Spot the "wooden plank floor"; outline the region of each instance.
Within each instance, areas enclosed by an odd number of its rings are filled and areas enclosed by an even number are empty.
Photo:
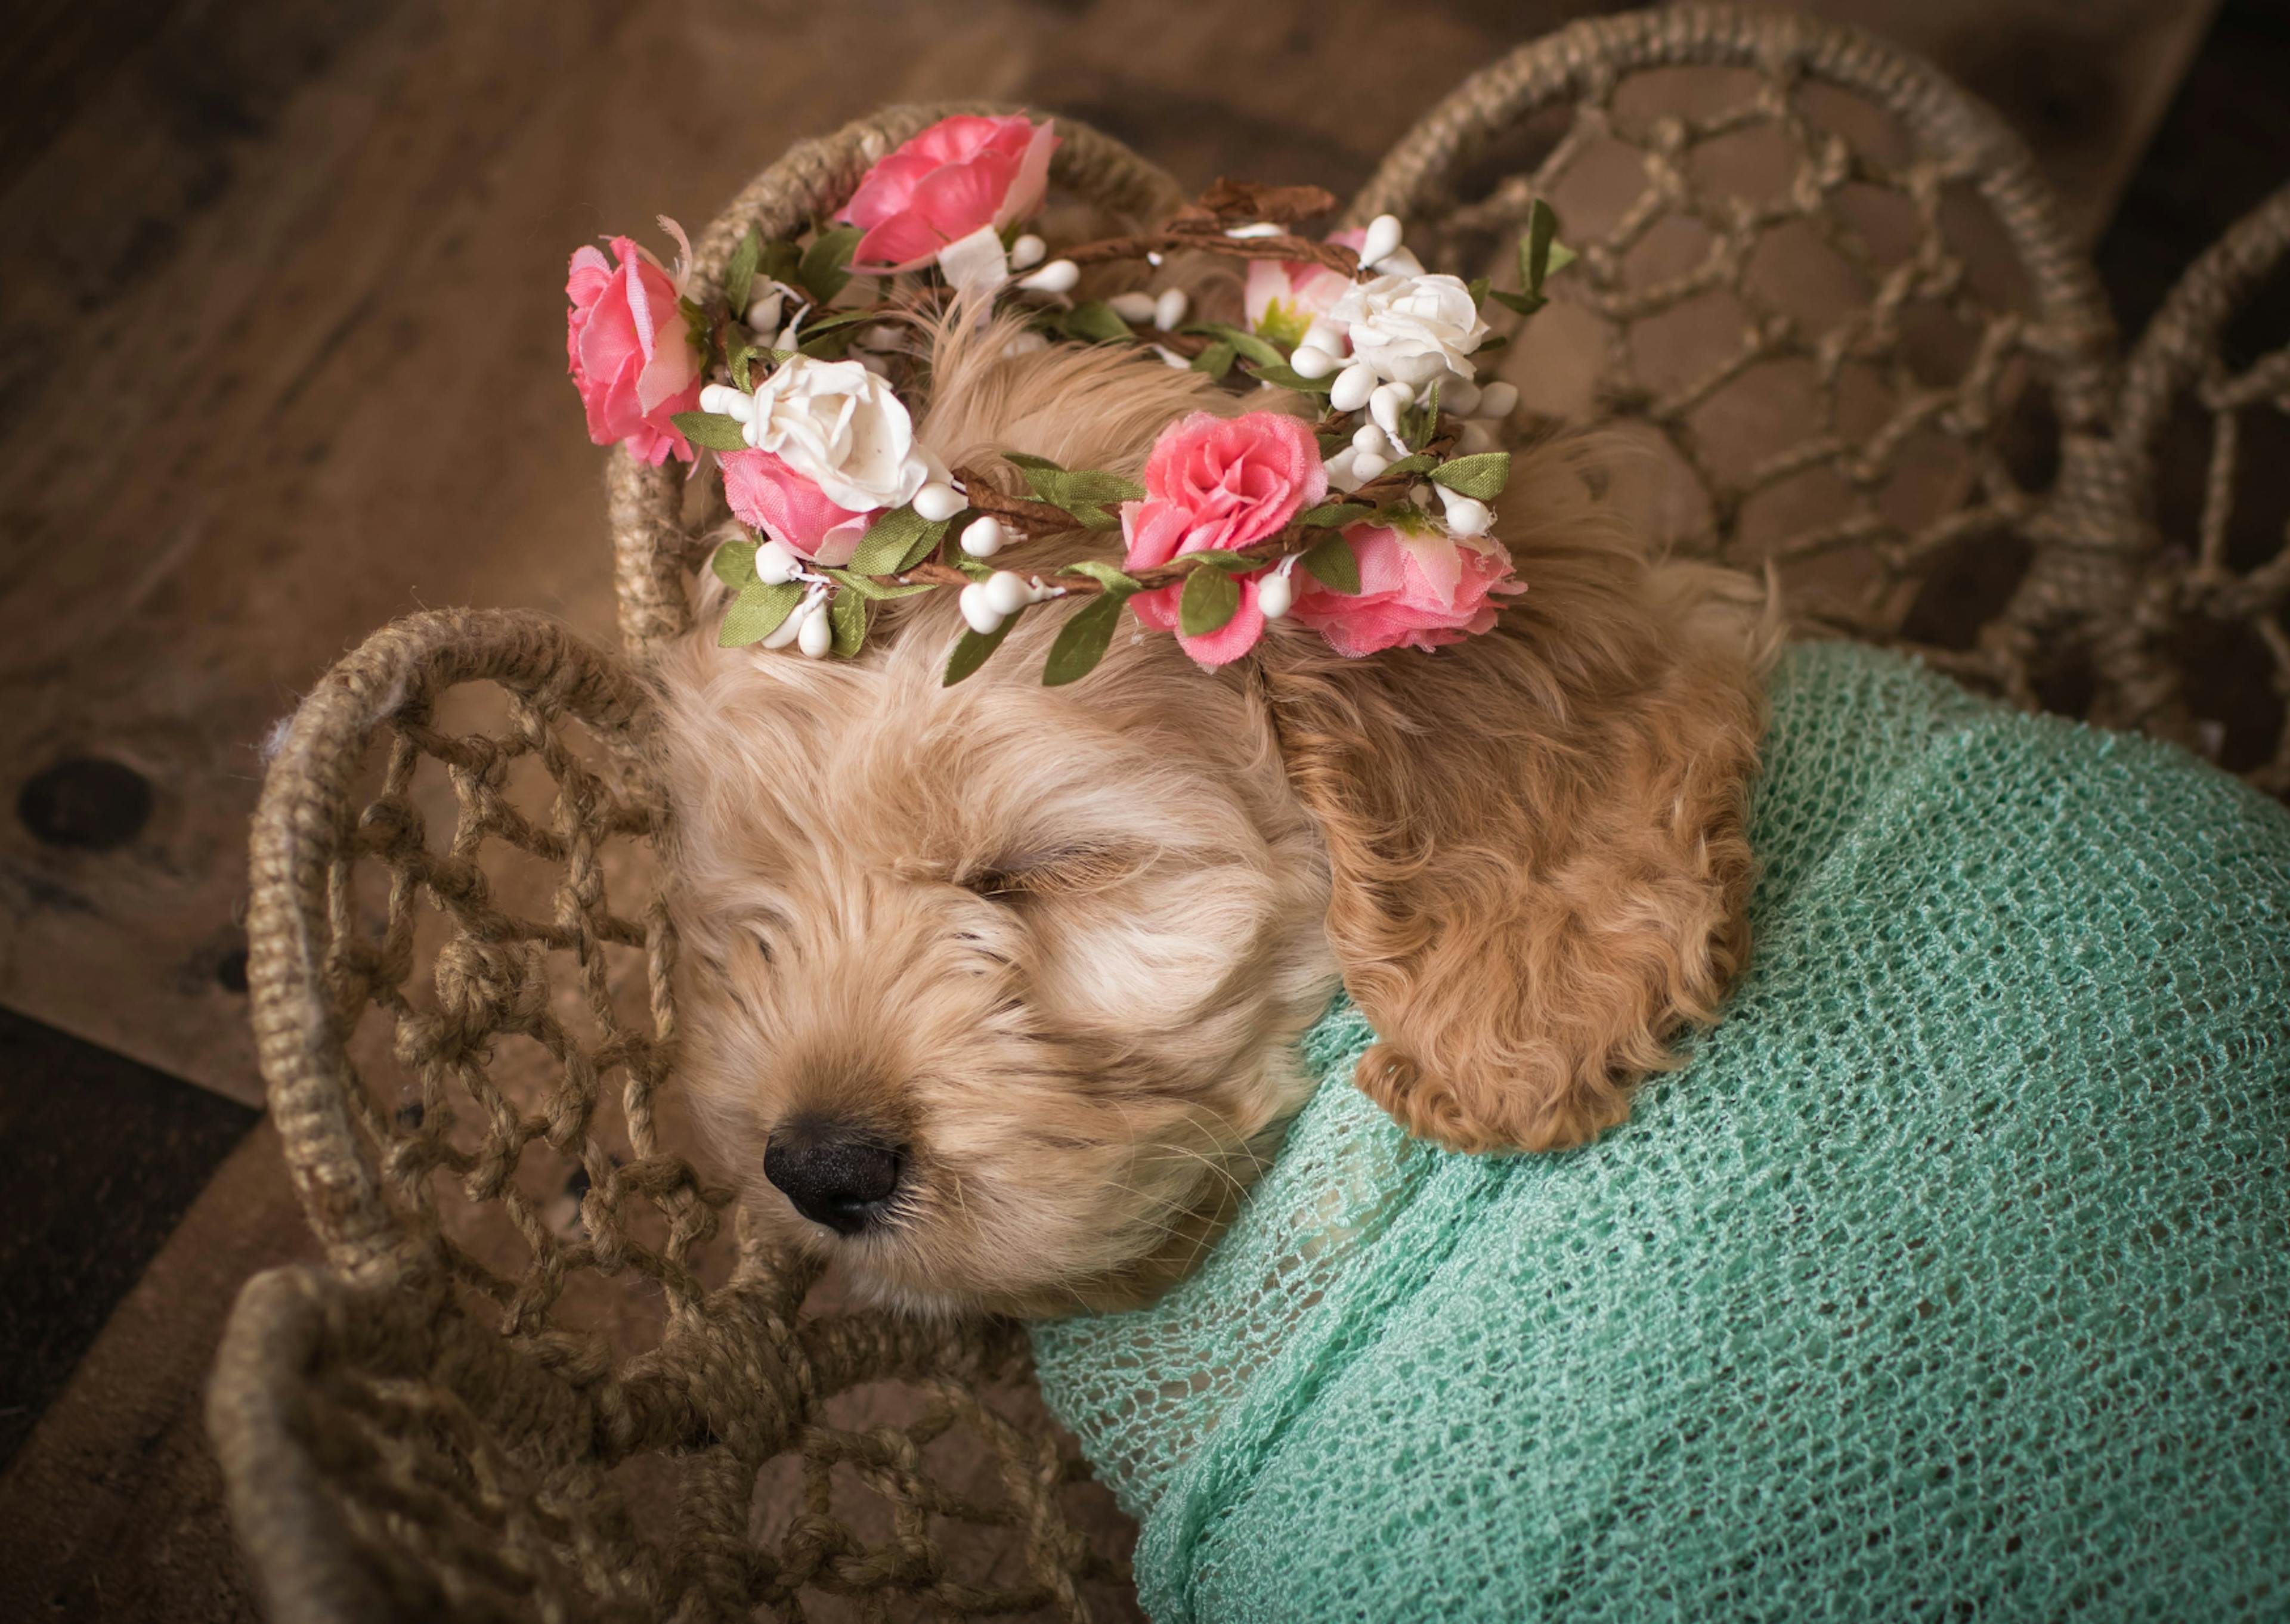
[[[18,816],[0,821],[0,1002],[245,1101],[260,1099],[244,1033],[242,842],[265,730],[335,655],[391,615],[431,604],[539,605],[604,638],[611,621],[596,453],[561,377],[560,271],[571,244],[665,210],[695,224],[785,142],[897,98],[996,95],[1091,119],[1197,183],[1224,170],[1354,187],[1390,140],[1478,60],[1593,6],[1567,0],[1262,0],[1255,5],[996,0],[963,9],[900,0],[808,6],[713,0],[380,0],[356,8],[299,0],[212,8],[169,0],[31,0],[0,63],[0,203],[31,225],[0,244],[0,739]],[[199,1388],[229,1297],[253,1269],[312,1254],[267,1126],[243,1137],[226,1116],[206,1120],[220,1167],[0,1478],[0,1618],[210,1620],[255,1617],[198,1428]],[[1864,24],[1924,52],[1998,104],[2063,192],[2086,239],[2102,231],[2212,13],[2208,0],[1831,0],[1807,9]],[[96,1252],[147,1245],[131,1216],[81,1238]],[[2191,187],[2206,170],[2197,142],[2176,172]],[[2199,240],[2180,231],[2162,257],[2174,267]],[[2122,252],[2151,270],[2151,242]],[[71,1089],[61,1064],[36,1080]]]

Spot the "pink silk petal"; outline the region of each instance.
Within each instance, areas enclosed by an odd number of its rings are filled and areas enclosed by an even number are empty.
[[[1457,543],[1444,536],[1402,535],[1397,540],[1413,573],[1419,578],[1423,590],[1418,599],[1428,598],[1444,611],[1453,611],[1464,571]]]
[[[910,211],[927,223],[947,243],[995,222],[997,209],[1015,176],[1015,163],[997,154],[982,153],[965,162],[946,165],[917,186]]]
[[[581,364],[589,378],[600,385],[608,384],[624,372],[640,369],[642,363],[624,293],[624,282],[616,278],[590,308],[581,336]]]
[[[916,185],[939,166],[941,161],[901,149],[874,166],[838,217],[845,222],[870,228],[906,209]]]
[[[880,510],[876,509],[854,516],[849,516],[823,533],[814,546],[812,555],[815,562],[824,567],[842,567],[848,564],[863,537],[871,527]]]
[[[636,341],[647,364],[654,354],[657,320],[653,307],[653,290],[646,287],[642,262],[623,255],[623,268],[626,274],[622,280]]]
[[[672,332],[654,348],[637,380],[638,403],[648,414],[655,411],[665,400],[684,391],[697,377],[700,364],[679,311]]]
[[[593,303],[602,293],[613,273],[612,267],[602,252],[593,245],[582,245],[569,257],[566,295],[573,304],[585,308]]]
[[[1029,122],[1020,116],[955,115],[938,122],[912,138],[899,150],[921,155],[939,165],[961,161],[989,148],[1013,125],[1025,126]]]
[[[887,274],[918,268],[931,262],[945,241],[915,212],[903,210],[885,222],[869,230],[853,248],[853,268],[876,274]]]
[[[866,525],[846,537],[839,532],[856,520],[871,520],[872,512],[856,515],[830,500],[816,484],[797,473],[774,453],[747,449],[721,455],[726,500],[737,516],[805,556],[837,565],[848,561]],[[821,549],[840,552],[840,557],[829,557]]]
[[[1133,570],[1155,568],[1175,557],[1187,533],[1184,516],[1175,504],[1150,500],[1123,503],[1120,513],[1127,545],[1124,568]]]
[[[1133,596],[1127,603],[1141,623],[1151,628],[1163,631],[1173,630],[1178,623],[1178,601],[1183,583],[1179,582]]]
[[[1032,128],[1014,180],[1005,194],[993,223],[1005,227],[1029,218],[1040,210],[1045,200],[1052,159],[1062,139],[1054,131],[1053,120]]]

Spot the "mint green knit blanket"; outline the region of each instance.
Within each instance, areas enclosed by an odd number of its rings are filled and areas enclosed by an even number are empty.
[[[1780,669],[1752,837],[1761,858],[1753,964],[1721,1024],[1601,1142],[1558,1156],[1478,1160],[1409,1142],[1348,1081],[1369,1031],[1341,1005],[1305,1039],[1324,1082],[1242,1216],[1199,1272],[1149,1310],[1037,1325],[1033,1340],[1049,1401],[1143,1528],[1136,1562],[1142,1602],[1156,1620],[2188,1620],[2290,1617],[2290,815],[2174,749],[1995,708],[1902,660],[1846,646],[1797,648]]]

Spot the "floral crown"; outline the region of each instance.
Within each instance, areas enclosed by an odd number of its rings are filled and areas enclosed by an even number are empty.
[[[1543,279],[1571,260],[1540,202],[1518,245],[1518,291],[1424,272],[1391,215],[1318,241],[1295,228],[1335,204],[1321,188],[1219,182],[1157,231],[1051,250],[1025,227],[1042,208],[1057,136],[1053,123],[1013,116],[955,116],[928,128],[871,167],[839,214],[797,238],[766,241],[751,227],[716,287],[697,277],[682,229],[661,220],[682,252],[671,269],[626,236],[575,252],[568,269],[568,360],[593,438],[653,465],[716,454],[729,508],[756,536],[720,546],[710,568],[733,593],[718,641],[849,657],[862,648],[875,604],[953,588],[966,625],[944,672],[949,685],[977,669],[1031,605],[1087,597],[1052,644],[1043,680],[1054,686],[1085,676],[1105,653],[1125,607],[1208,667],[1229,662],[1254,646],[1269,621],[1291,616],[1352,657],[1400,645],[1430,649],[1491,628],[1502,596],[1525,590],[1490,524],[1510,466],[1490,428],[1517,406],[1515,386],[1477,381],[1475,358],[1504,342],[1480,316],[1489,298],[1524,316],[1543,305]],[[1023,318],[1013,351],[1065,342],[1142,345],[1170,366],[1200,371],[1229,388],[1293,391],[1317,409],[1189,414],[1162,431],[1138,480],[1007,452],[1031,495],[1009,496],[971,468],[947,469],[919,443],[901,391],[928,377],[909,340],[922,321],[962,301]],[[1075,300],[1084,267],[1203,251],[1247,261],[1243,325],[1193,321],[1182,290]],[[1120,567],[1092,558],[1024,576],[987,562],[1013,540],[1118,529],[1126,546]]]

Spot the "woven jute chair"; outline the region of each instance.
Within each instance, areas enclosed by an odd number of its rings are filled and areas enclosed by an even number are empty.
[[[674,815],[647,770],[647,660],[690,626],[688,578],[702,556],[682,476],[613,455],[607,476],[623,650],[607,652],[531,612],[444,611],[389,626],[329,672],[302,704],[270,771],[252,833],[250,990],[272,1114],[327,1262],[252,1281],[220,1348],[209,1413],[237,1527],[277,1619],[545,1620],[1128,1614],[1125,1564],[1082,1468],[1029,1392],[1023,1331],[1004,1324],[922,1324],[825,1302],[812,1269],[744,1229],[730,1192],[689,1160],[677,1082],[677,949],[653,848]],[[1846,28],[1685,7],[1572,26],[1480,72],[1403,140],[1349,211],[1400,213],[1427,262],[1469,276],[1496,267],[1535,196],[1557,198],[1581,260],[1506,364],[1535,411],[1618,421],[1647,449],[1654,522],[1676,547],[1778,570],[1806,631],[1908,644],[1979,685],[2209,748],[2275,793],[2290,790],[2288,550],[2239,522],[2238,451],[2250,420],[2290,399],[2290,349],[2233,370],[2222,356],[2233,312],[2290,248],[2290,191],[2278,196],[2195,264],[2126,364],[2094,283],[2021,145],[1997,120],[1922,63]],[[749,223],[777,236],[840,204],[868,164],[953,107],[904,107],[797,148],[758,178],[697,241],[701,273],[717,276]],[[1171,179],[1106,137],[1065,119],[1054,182],[1072,207],[1141,222],[1181,201]],[[2158,524],[2157,460],[2188,436],[2206,440],[2184,527]],[[2202,660],[2225,646],[2270,691],[2225,692]]]

